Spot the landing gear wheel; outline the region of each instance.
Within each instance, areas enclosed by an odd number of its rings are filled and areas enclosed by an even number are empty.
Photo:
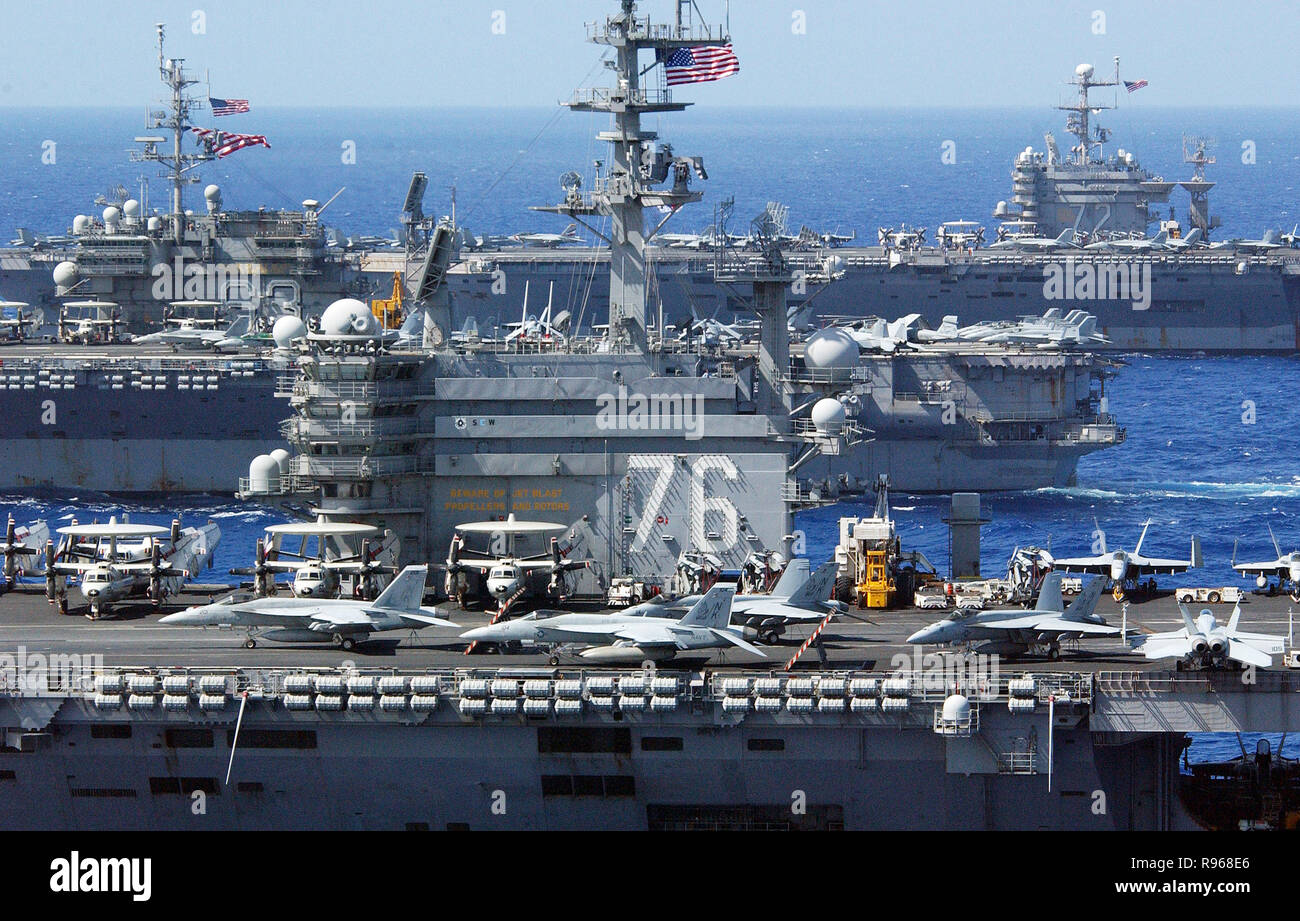
[[[1220,593],[1216,591],[1212,591],[1207,596],[1207,601],[1211,604],[1216,604],[1220,603],[1221,599]]]
[[[1053,644],[1049,646],[1047,653],[1047,658],[1051,661],[1058,661],[1061,657],[1060,646]]]
[[[342,637],[339,643],[340,648],[344,651],[351,651],[355,649],[356,645],[356,640],[352,637]]]
[[[763,643],[770,646],[778,643],[780,634],[775,629],[762,634],[762,639]]]
[[[560,663],[560,657],[556,654],[551,654],[548,658],[548,664],[551,666],[558,666]]]
[[[251,638],[246,639],[244,643],[244,648],[248,649],[252,649],[256,648],[256,643],[255,639]]]

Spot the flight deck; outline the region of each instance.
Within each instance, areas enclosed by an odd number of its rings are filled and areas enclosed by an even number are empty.
[[[92,622],[75,606],[68,616],[60,616],[31,585],[0,597],[0,654],[22,648],[29,654],[100,655],[107,667],[133,666],[211,668],[267,668],[338,667],[350,662],[357,667],[411,669],[546,667],[550,656],[546,649],[465,654],[466,644],[457,634],[489,623],[490,614],[480,610],[462,610],[450,602],[438,606],[439,615],[464,627],[461,631],[437,628],[377,635],[349,653],[328,644],[275,643],[262,638],[254,649],[245,648],[246,628],[160,626],[159,618],[190,605],[206,604],[217,593],[190,593],[155,610],[148,603],[117,606],[111,616]],[[895,657],[906,656],[905,669],[920,668],[926,655],[961,653],[962,648],[908,645],[906,637],[953,612],[909,608],[884,611],[854,609],[832,620],[820,637],[826,669],[891,672],[901,667]],[[1041,669],[1077,672],[1170,670],[1173,661],[1149,661],[1114,637],[1064,644],[1058,662],[1035,654],[1000,661],[1002,670]],[[782,671],[812,630],[806,626],[768,647],[766,660],[740,650],[708,654],[693,652],[658,666],[662,669],[697,668]],[[1288,597],[1252,597],[1243,607],[1242,626],[1253,631],[1286,637],[1291,631]],[[1130,633],[1176,630],[1183,622],[1171,594],[1130,605],[1127,624]],[[1097,612],[1118,629],[1122,620],[1120,606],[1107,596],[1100,601]],[[795,667],[799,671],[823,668],[816,644],[805,651]],[[579,656],[561,651],[561,667],[587,666]],[[1216,615],[1225,620],[1232,607],[1216,605]],[[1278,656],[1272,670],[1287,671]]]

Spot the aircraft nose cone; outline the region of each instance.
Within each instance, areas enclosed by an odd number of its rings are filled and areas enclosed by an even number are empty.
[[[939,642],[943,632],[943,626],[932,625],[919,630],[908,637],[907,642],[910,644],[930,644]]]
[[[481,627],[472,629],[460,634],[460,638],[465,640],[476,641],[491,639],[495,637],[495,631],[489,627]]]

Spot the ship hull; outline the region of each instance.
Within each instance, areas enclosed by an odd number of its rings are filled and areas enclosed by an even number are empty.
[[[1149,272],[1149,296],[1138,300],[1082,297],[1061,298],[1045,284],[1045,269],[1055,262],[1048,256],[905,254],[894,264],[879,248],[792,255],[812,268],[828,257],[844,259],[844,276],[818,293],[806,321],[835,317],[879,316],[890,320],[916,313],[935,329],[951,314],[964,325],[1081,308],[1096,316],[1108,349],[1119,351],[1200,351],[1220,353],[1292,353],[1300,347],[1300,254],[1269,257],[1197,256],[1179,260],[1171,256],[1134,261]],[[458,324],[473,316],[481,327],[494,316],[502,322],[520,316],[526,281],[535,308],[553,283],[556,304],[586,318],[603,317],[608,303],[608,285],[600,258],[586,253],[528,254],[518,252],[472,255],[448,275]],[[664,324],[680,324],[693,316],[728,318],[733,311],[748,315],[745,301],[712,277],[711,257],[660,251],[656,256],[657,299],[662,302]],[[1074,264],[1111,264],[1115,258],[1073,256]],[[796,310],[806,297],[790,294],[787,306]]]
[[[1190,827],[1174,793],[1180,734],[1144,736],[1121,745],[1096,745],[1089,731],[1057,731],[1051,789],[1044,774],[971,772],[957,751],[979,740],[946,740],[927,731],[839,726],[716,725],[695,718],[643,717],[628,728],[609,723],[582,752],[555,743],[577,734],[515,722],[394,724],[377,714],[369,723],[344,714],[288,713],[270,721],[248,718],[241,727],[228,785],[224,783],[234,737],[233,709],[209,722],[135,714],[130,719],[87,717],[78,704],[67,704],[28,754],[9,758],[0,787],[0,822],[14,830],[204,829],[275,830],[450,828],[531,830],[761,828],[876,830],[1147,830]],[[1105,811],[1096,810],[1097,790],[1107,791]]]

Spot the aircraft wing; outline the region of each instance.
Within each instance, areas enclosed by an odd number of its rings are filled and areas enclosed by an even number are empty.
[[[1110,574],[1113,558],[1108,555],[1104,556],[1072,558],[1058,558],[1053,561],[1053,570],[1067,572],[1076,572],[1106,575]]]
[[[1272,664],[1272,654],[1268,651],[1234,637],[1229,646],[1226,654],[1228,658],[1261,668],[1269,668]],[[1283,652],[1280,648],[1276,652]]]
[[[1186,636],[1180,632],[1176,634],[1157,634],[1146,637],[1134,648],[1143,653],[1147,659],[1180,658],[1191,653],[1191,645]]]
[[[1174,574],[1186,572],[1192,565],[1191,561],[1183,560],[1153,559],[1149,558],[1137,558],[1130,560],[1129,569],[1143,575],[1165,573]]]
[[[410,621],[417,626],[433,626],[459,628],[459,625],[444,619],[428,615],[412,613],[401,613],[399,616],[404,620]]]
[[[1115,636],[1119,635],[1119,628],[1111,625],[1067,618],[1047,612],[1028,612],[1026,616],[979,624],[980,628],[1037,631],[1047,633],[1078,633],[1102,636],[1106,635]]]
[[[1232,568],[1236,571],[1243,574],[1261,574],[1276,575],[1289,573],[1289,567],[1284,565],[1280,565],[1275,561],[1265,562],[1234,564]]]
[[[323,606],[316,609],[311,618],[313,622],[323,623],[332,626],[353,626],[368,625],[373,622],[371,617],[362,610],[349,606],[345,608],[330,606]]]
[[[1240,642],[1244,642],[1263,651],[1281,655],[1285,650],[1285,639],[1281,637],[1247,632],[1238,632],[1230,636],[1230,643],[1234,646]]]
[[[647,623],[620,621],[608,624],[566,624],[560,628],[567,634],[587,634],[594,640],[621,640],[641,645],[677,646],[674,637],[666,624],[650,619]]]

